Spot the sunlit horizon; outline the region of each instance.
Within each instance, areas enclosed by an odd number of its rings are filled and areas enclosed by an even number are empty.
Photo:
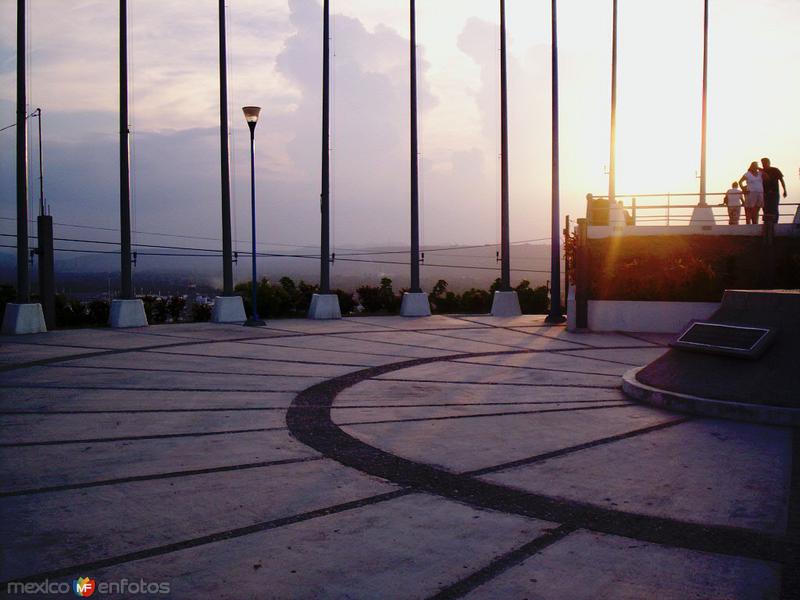
[[[131,93],[134,141],[134,211],[138,228],[218,235],[218,164],[214,172],[218,116],[216,3],[130,0]],[[496,1],[419,0],[423,242],[428,244],[481,243],[498,240],[499,73]],[[267,116],[259,127],[260,226],[265,240],[313,245],[317,235],[319,183],[319,76],[321,57],[320,5],[313,0],[254,2],[229,2],[230,105],[234,132],[232,157],[238,228],[246,228],[246,137],[238,106],[257,102]],[[407,244],[408,219],[407,98],[407,4],[358,0],[333,1],[333,100],[334,241],[342,245]],[[102,149],[113,147],[117,136],[116,3],[76,0],[30,5],[30,108],[43,107],[47,195],[55,213],[103,226],[116,224],[115,157]],[[699,184],[702,0],[648,3],[620,1],[617,193],[627,194],[696,192]],[[786,175],[790,201],[796,201],[800,160],[800,84],[786,72],[800,57],[794,33],[800,25],[800,12],[790,0],[750,1],[711,2],[709,62],[709,114],[708,191],[722,192],[755,160],[767,155]],[[560,1],[562,215],[583,216],[585,193],[606,193],[609,129],[611,2]],[[550,94],[549,3],[508,0],[512,240],[535,239],[549,235],[550,187]],[[14,121],[14,5],[1,6],[0,113],[3,123]],[[13,211],[13,134],[3,132],[0,176],[6,216]],[[74,153],[87,155],[85,163],[62,159]]]

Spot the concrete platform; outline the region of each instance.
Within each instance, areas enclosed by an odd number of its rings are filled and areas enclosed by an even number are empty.
[[[544,317],[434,316],[423,319],[360,317],[333,321],[271,320],[261,329],[222,324],[170,324],[141,329],[90,329],[0,337],[0,587],[16,581],[71,583],[78,575],[108,583],[139,580],[168,586],[170,598],[534,598],[713,599],[790,598],[797,588],[800,435],[788,428],[692,417],[633,402],[621,392],[621,375],[668,352],[666,336],[642,334],[577,334],[544,323]]]

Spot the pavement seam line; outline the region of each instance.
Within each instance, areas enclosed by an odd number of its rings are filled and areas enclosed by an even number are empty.
[[[111,479],[37,488],[24,489],[7,492],[0,492],[0,498],[57,492],[94,487],[98,487],[136,482],[175,478],[218,473],[253,469],[325,460],[323,456],[315,456],[293,459],[287,459],[254,463],[247,463],[236,465],[170,472],[147,475],[133,476]]]
[[[413,493],[413,490],[401,489],[395,491],[376,495],[327,507],[242,527],[141,550],[96,561],[74,565],[6,581],[0,582],[0,589],[5,588],[9,582],[19,582],[23,583],[45,579],[54,579],[78,574],[172,553],[205,545],[237,538],[305,521],[396,499]]]
[[[38,441],[0,443],[0,448],[10,448],[40,446],[68,445],[94,443],[112,443],[126,441],[134,441],[194,437],[205,437],[223,435],[235,435],[251,433],[271,432],[288,430],[284,425],[279,427],[236,429],[232,430],[193,432],[100,438]],[[573,412],[606,409],[633,406],[634,402],[627,402],[610,405],[606,404],[595,406],[581,406],[565,408],[473,414],[397,419],[391,419],[376,421],[342,422],[339,426],[359,426],[379,424],[433,421],[472,418],[479,418],[560,412]]]
[[[463,597],[475,589],[497,577],[511,568],[521,563],[550,546],[562,540],[577,529],[571,525],[560,525],[527,543],[505,554],[498,557],[485,566],[466,577],[450,585],[429,597],[429,600],[454,600]]]
[[[464,472],[461,474],[473,477],[499,472],[545,461],[588,449],[666,429],[692,421],[690,417],[676,419],[655,425],[600,439],[537,455],[527,458]]]

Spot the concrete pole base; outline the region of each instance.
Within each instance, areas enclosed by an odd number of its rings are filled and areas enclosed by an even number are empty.
[[[716,224],[715,217],[712,208],[707,205],[697,205],[693,210],[689,225],[698,226],[708,226]]]
[[[242,323],[247,320],[242,297],[240,296],[217,296],[215,299],[212,314],[212,322],[217,323]]]
[[[317,320],[323,320],[342,319],[338,296],[335,294],[313,294],[307,317],[310,319]]]
[[[143,303],[141,299],[113,299],[111,305],[109,323],[112,328],[123,328],[146,327],[148,323]]]
[[[421,292],[405,292],[403,295],[400,314],[405,317],[424,317],[431,316],[431,312],[429,300],[427,293]]]
[[[7,335],[17,335],[47,332],[44,316],[41,304],[35,303],[20,304],[8,303],[6,306],[2,324],[2,334]]]
[[[567,331],[573,332],[577,331],[576,301],[575,300],[575,287],[572,285],[568,285],[567,300]]]
[[[517,292],[513,291],[495,291],[491,311],[491,315],[497,317],[513,317],[522,315]]]

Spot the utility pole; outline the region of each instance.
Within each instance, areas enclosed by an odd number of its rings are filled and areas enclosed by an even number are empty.
[[[420,270],[419,223],[419,204],[418,163],[419,159],[418,146],[418,126],[416,44],[416,11],[415,0],[410,0],[410,130],[411,204],[411,253],[410,260],[411,266],[410,289],[411,293],[418,293],[422,291],[420,285]]]
[[[28,165],[27,142],[26,51],[26,0],[17,0],[17,56],[16,161],[17,213],[17,300],[19,304],[27,304],[30,299],[28,224]]]
[[[551,27],[552,47],[551,51],[552,57],[552,195],[551,218],[551,306],[546,322],[552,324],[561,323],[565,320],[561,310],[560,235],[560,194],[559,171],[559,93],[558,70],[557,17],[557,0],[552,0],[552,23]]]
[[[330,155],[330,17],[330,0],[323,0],[323,95],[322,118],[322,147],[321,198],[321,246],[320,279],[320,294],[325,295],[330,293]]]
[[[611,83],[611,108],[610,131],[610,148],[608,192],[609,206],[616,204],[616,116],[617,94],[617,63],[618,41],[618,0],[613,0],[612,17],[612,60]]]
[[[231,213],[230,175],[229,135],[228,120],[227,48],[226,39],[226,19],[225,0],[219,0],[219,61],[220,103],[220,151],[221,185],[222,235],[223,281],[223,297],[229,297],[233,295],[233,268]]]
[[[308,318],[317,320],[326,319],[341,319],[341,311],[337,294],[331,293],[330,284],[330,102],[330,0],[323,0],[323,65],[321,170],[321,183],[320,206],[321,215],[320,250],[320,279],[319,292],[313,295],[308,313]]]
[[[501,87],[501,230],[501,291],[511,291],[510,274],[510,256],[509,179],[508,152],[508,103],[507,94],[506,15],[505,0],[500,0],[500,55],[501,67],[500,71]]]
[[[120,224],[121,246],[121,299],[133,299],[131,251],[131,222],[130,189],[129,134],[128,95],[128,59],[127,36],[127,0],[119,0],[119,40],[120,45],[119,66],[119,82],[120,108],[119,117],[120,139],[119,155],[120,181]]]
[[[149,325],[142,300],[135,299],[132,274],[130,182],[128,96],[128,51],[127,28],[127,0],[120,0],[119,5],[119,85],[120,107],[119,115],[120,143],[119,151],[120,195],[120,257],[121,269],[120,273],[121,287],[120,298],[112,300],[110,310],[110,323],[113,328],[141,327]]]
[[[707,143],[707,95],[708,73],[708,41],[709,19],[709,0],[704,0],[704,28],[703,51],[703,71],[702,94],[702,122],[701,145],[700,186],[700,191],[699,206],[707,206],[706,199],[706,184],[707,178],[706,165]]]
[[[495,291],[492,305],[491,314],[497,317],[509,317],[521,314],[520,306],[517,292],[511,288],[510,271],[509,194],[508,130],[507,60],[507,41],[505,0],[500,0],[500,77],[501,95],[500,102],[501,124],[501,273],[499,289]]]

